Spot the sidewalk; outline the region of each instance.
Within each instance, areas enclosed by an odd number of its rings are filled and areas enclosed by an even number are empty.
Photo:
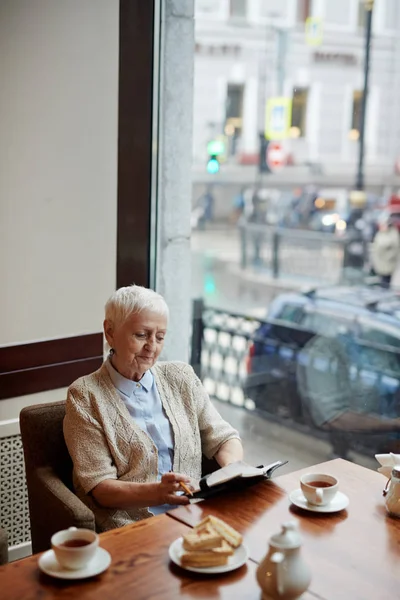
[[[245,281],[269,287],[280,293],[287,291],[305,291],[316,286],[327,285],[339,285],[339,280],[341,269],[335,260],[335,276],[329,280],[325,277],[306,275],[294,275],[282,273],[278,278],[274,277],[269,266],[271,262],[271,254],[269,246],[265,246],[263,252],[263,266],[257,267],[250,265],[244,269],[241,266],[241,249],[240,234],[237,228],[230,224],[208,224],[205,231],[192,231],[191,252],[204,253],[207,257],[219,262],[224,263],[226,268],[229,272]],[[333,254],[324,257],[319,254],[309,266],[316,274],[321,272],[321,267],[326,271],[332,268],[332,260],[336,259]],[[303,255],[312,253],[312,249],[302,249],[292,252],[289,248],[286,252],[285,263],[298,259],[298,254],[303,250]],[[400,260],[398,267],[392,278],[392,288],[400,288]]]

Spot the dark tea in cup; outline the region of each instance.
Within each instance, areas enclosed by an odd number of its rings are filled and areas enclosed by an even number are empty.
[[[321,473],[308,473],[300,477],[301,489],[308,503],[312,505],[324,506],[325,505],[332,501],[338,490],[338,480],[333,476]]]
[[[60,531],[54,534],[51,539],[51,544],[57,560],[63,569],[78,570],[83,568],[95,557],[99,543],[99,537],[97,533],[89,529],[72,527],[68,529]]]
[[[309,486],[311,486],[317,488],[325,488],[330,487],[335,484],[330,482],[317,480],[315,481],[311,481],[307,482]]]
[[[71,539],[59,544],[63,547],[74,548],[86,546],[92,543],[92,541],[83,539]]]

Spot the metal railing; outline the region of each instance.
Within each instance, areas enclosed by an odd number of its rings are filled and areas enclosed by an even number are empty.
[[[316,335],[293,324],[288,325],[278,321],[268,321],[245,315],[207,307],[200,298],[194,302],[191,363],[211,397],[251,411],[255,411],[265,418],[331,442],[334,454],[345,457],[350,449],[357,450],[371,456],[374,452],[387,451],[389,441],[397,438],[397,434],[381,434],[373,430],[358,434],[327,430],[315,424],[308,404],[299,389],[296,374],[300,354],[308,342]],[[350,370],[352,381],[365,380],[377,390],[391,388],[392,392],[381,393],[381,412],[392,417],[400,415],[400,350],[363,341],[357,340],[358,349],[372,350],[376,361],[370,360],[369,364],[352,364]],[[258,342],[268,347],[268,354],[263,357],[264,368],[251,373],[250,347]],[[383,369],[381,364],[392,365]],[[267,328],[268,334],[263,333],[263,328]]]
[[[268,269],[274,278],[284,275],[289,275],[309,278],[313,277],[329,282],[337,282],[346,278],[348,267],[362,272],[368,261],[368,245],[355,231],[342,236],[329,233],[279,227],[250,223],[242,221],[239,225],[241,256],[241,266],[243,270],[250,266],[262,266]]]

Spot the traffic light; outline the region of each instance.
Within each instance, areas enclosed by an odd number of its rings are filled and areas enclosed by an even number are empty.
[[[211,174],[215,174],[219,172],[220,165],[218,159],[219,158],[215,155],[211,155],[207,163],[207,172]]]

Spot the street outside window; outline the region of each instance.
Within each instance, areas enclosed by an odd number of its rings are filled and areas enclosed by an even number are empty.
[[[196,301],[192,355],[197,357],[201,378],[214,403],[230,421],[237,414],[241,434],[255,464],[283,451],[292,466],[301,458],[303,467],[327,460],[333,453],[375,469],[374,453],[400,452],[400,176],[397,128],[400,99],[400,45],[394,42],[393,30],[400,30],[400,2],[375,2],[372,12],[365,11],[365,2],[342,0],[318,2],[302,0],[234,0],[224,3],[227,12],[196,11],[195,31],[191,227],[192,301]],[[366,428],[361,436],[356,427],[360,422]],[[263,432],[255,442],[254,430]]]

